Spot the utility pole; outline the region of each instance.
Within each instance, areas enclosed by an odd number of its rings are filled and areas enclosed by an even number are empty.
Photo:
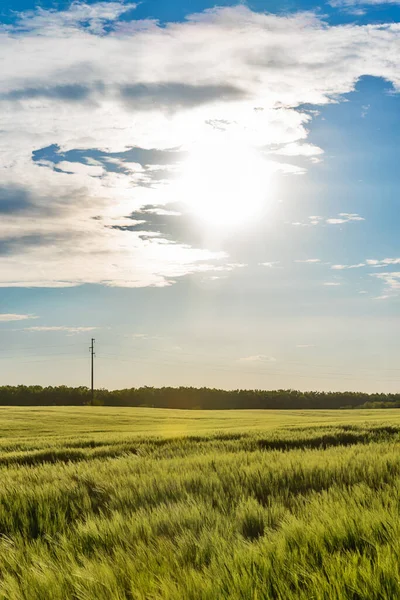
[[[95,355],[94,348],[95,339],[93,337],[91,340],[91,345],[89,349],[91,356],[91,404],[93,407],[94,401],[94,359]]]

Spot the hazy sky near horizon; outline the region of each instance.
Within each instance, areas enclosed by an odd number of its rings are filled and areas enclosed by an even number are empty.
[[[0,16],[0,384],[88,385],[90,337],[96,338],[96,386],[116,388],[144,385],[168,385],[380,391],[399,392],[400,272],[399,216],[400,84],[400,0],[332,0],[328,2],[259,0],[239,4],[224,0],[217,4],[207,0],[122,2],[3,0]]]

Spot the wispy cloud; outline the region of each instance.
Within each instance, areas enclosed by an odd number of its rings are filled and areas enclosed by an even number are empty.
[[[316,158],[321,156],[324,152],[322,148],[309,143],[304,143],[294,142],[285,145],[281,148],[271,151],[272,153],[281,155],[294,157],[299,156],[310,158],[314,163]],[[320,161],[320,158],[317,160]]]
[[[94,35],[103,35],[105,32],[105,26],[112,26],[120,16],[128,11],[136,8],[137,4],[133,3],[126,3],[117,1],[105,2],[97,2],[93,4],[86,4],[85,2],[73,1],[67,10],[59,11],[53,9],[47,10],[39,8],[20,13],[18,22],[14,27],[14,31],[37,33],[53,37],[73,35],[73,33],[83,29]]]
[[[321,262],[321,260],[316,258],[312,258],[314,259],[296,260],[294,261],[297,263],[314,264],[322,263]]]
[[[239,362],[248,364],[265,364],[277,362],[275,357],[260,354],[258,355],[254,355],[246,357],[241,358],[240,357]]]
[[[392,291],[396,291],[396,292],[400,290],[400,272],[386,272],[382,273],[376,273],[370,274],[370,276],[378,279],[384,282],[387,288]]]
[[[313,215],[315,216],[310,216],[307,221],[303,222],[293,222],[292,225],[299,226],[304,226],[308,227],[311,226],[315,226],[319,224],[324,221],[324,217],[320,216],[317,216]]]
[[[72,334],[76,334],[89,332],[98,329],[97,327],[82,327],[60,326],[38,326],[32,327],[24,328],[24,331],[31,332],[64,332]]]
[[[261,266],[269,268],[277,268],[279,264],[280,266],[280,261],[272,261],[268,262],[265,262],[259,263],[259,266]]]
[[[363,105],[362,108],[361,117],[364,118],[366,117],[369,111],[370,107],[369,103],[368,105]]]
[[[370,259],[366,260],[366,264],[375,268],[383,268],[392,265],[396,265],[400,264],[400,258],[386,258],[381,260],[375,259]]]
[[[339,213],[338,217],[331,217],[327,218],[322,216],[315,215],[308,217],[308,220],[303,222],[294,222],[291,224],[298,226],[305,226],[305,227],[321,225],[325,224],[332,225],[344,224],[349,222],[356,221],[364,221],[365,218],[355,213]]]
[[[296,348],[303,349],[312,348],[316,347],[315,345],[311,344],[300,344],[296,345]]]
[[[365,267],[367,265],[364,263],[357,263],[359,264],[347,265],[342,265],[340,264],[332,265],[330,269],[337,270],[358,269],[359,268]]]
[[[339,217],[337,218],[330,218],[326,220],[326,223],[335,225],[336,224],[342,224],[353,221],[364,221],[365,219],[359,215],[355,213],[339,213]]]
[[[131,335],[133,336],[126,336],[127,338],[131,337],[136,340],[146,341],[151,340],[162,340],[163,338],[164,337],[145,333],[135,333]]]
[[[348,8],[360,6],[376,6],[383,5],[387,4],[392,5],[400,4],[400,0],[330,0],[329,4],[335,8]],[[365,14],[364,12],[358,13],[356,12],[352,14]]]
[[[0,314],[0,322],[5,322],[20,321],[39,318],[37,316],[30,314],[21,314],[7,313],[4,313]]]

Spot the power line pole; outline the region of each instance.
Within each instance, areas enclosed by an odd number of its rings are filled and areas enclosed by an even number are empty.
[[[94,348],[95,339],[93,337],[91,340],[91,345],[89,349],[89,350],[91,354],[91,405],[95,404],[94,403],[94,359],[95,355]]]

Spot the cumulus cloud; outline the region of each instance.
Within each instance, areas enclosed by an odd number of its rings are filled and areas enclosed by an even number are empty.
[[[218,249],[210,250],[207,244],[172,238],[159,226],[155,231],[134,229],[132,215],[151,205],[160,209],[171,201],[170,181],[177,173],[176,163],[162,161],[163,153],[190,152],[195,143],[206,144],[220,135],[232,146],[253,148],[271,164],[271,173],[279,169],[288,177],[305,172],[305,165],[274,163],[273,153],[292,159],[318,160],[324,150],[307,142],[308,128],[314,114],[302,108],[306,105],[322,106],[338,100],[353,89],[364,74],[383,78],[400,90],[399,28],[396,24],[329,26],[319,17],[308,12],[282,16],[253,12],[244,6],[218,8],[188,17],[185,22],[160,24],[152,21],[134,21],[135,5],[117,2],[73,3],[64,11],[39,9],[22,13],[14,24],[0,25],[0,50],[2,58],[0,77],[0,165],[3,171],[0,192],[0,285],[67,286],[86,282],[125,286],[169,285],[184,274],[227,268],[228,257]],[[342,213],[336,218],[311,217],[307,225],[344,223],[364,219],[356,214]],[[37,160],[43,149],[57,146],[62,157],[56,162],[54,155]],[[129,10],[132,16],[120,22],[119,18]],[[131,161],[121,155],[131,151]],[[148,212],[143,220],[151,220]]]
[[[31,314],[19,314],[7,313],[3,313],[1,314],[0,315],[0,322],[22,321],[23,320],[35,319],[39,317],[36,316]]]

